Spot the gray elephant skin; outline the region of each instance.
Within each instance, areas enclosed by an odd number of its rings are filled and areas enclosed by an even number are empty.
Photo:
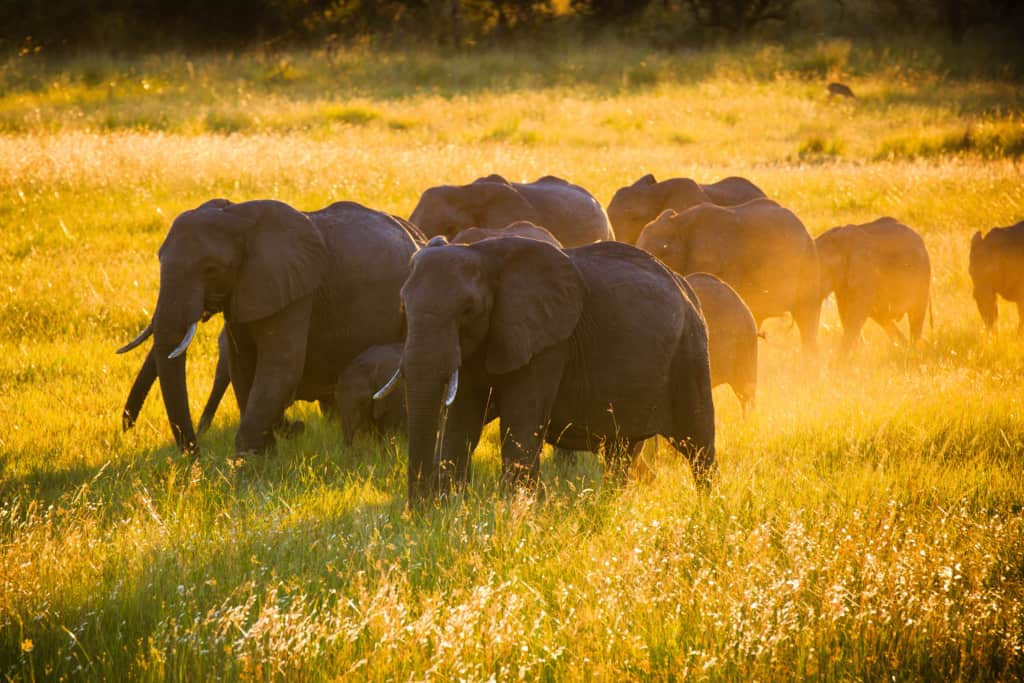
[[[859,340],[863,326],[869,318],[876,321],[895,343],[904,343],[906,338],[895,324],[905,316],[908,320],[910,340],[920,339],[926,314],[929,309],[931,272],[930,259],[922,239],[916,231],[891,217],[883,217],[869,223],[834,227],[819,235],[815,240],[819,258],[822,285],[820,295],[823,299],[834,291],[839,315],[844,331],[842,351],[849,351]]]
[[[685,280],[695,292],[707,325],[711,379],[712,387],[728,383],[739,400],[745,414],[753,407],[756,397],[758,378],[758,330],[754,318],[746,304],[733,288],[716,276],[706,273],[696,273],[685,276]]]
[[[340,373],[335,392],[333,414],[340,422],[346,444],[350,444],[357,434],[374,434],[381,435],[404,432],[406,428],[405,398],[403,392],[397,391],[374,401],[374,393],[393,376],[400,366],[403,343],[372,346],[360,354]]]
[[[651,173],[642,177],[632,185],[621,188],[615,193],[606,210],[618,240],[635,245],[644,226],[668,209],[680,212],[702,203],[711,203],[723,206],[733,206],[766,196],[752,181],[734,175],[710,184],[699,184],[690,178],[673,178],[658,182]]]
[[[979,230],[972,238],[970,250],[969,271],[973,285],[973,296],[985,325],[992,330],[997,320],[997,295],[1016,304],[1018,312],[1018,333],[1024,335],[1024,317],[1022,309],[1024,305],[1024,221],[1011,226],[993,228],[984,237]]]
[[[790,312],[799,329],[805,351],[815,353],[821,302],[819,295],[819,265],[814,241],[800,220],[791,212],[770,199],[757,199],[734,207],[725,207],[704,203],[681,212],[668,209],[644,228],[636,245],[656,256],[678,273],[708,272],[717,276],[733,287],[750,309],[758,326],[767,318]]]
[[[563,246],[556,237],[549,231],[528,221],[517,221],[502,228],[494,229],[487,229],[475,227],[460,231],[449,241],[454,244],[471,244],[487,239],[502,237],[521,237],[546,242],[561,249]]]
[[[594,451],[602,447],[610,464],[621,463],[640,441],[660,433],[688,457],[697,481],[706,486],[715,469],[714,420],[705,324],[689,287],[650,255],[622,243],[605,242],[563,251],[543,242],[512,237],[483,240],[471,245],[450,245],[436,237],[417,253],[401,295],[409,326],[401,363],[407,397],[409,449],[408,492],[411,505],[470,479],[470,458],[492,407],[500,422],[503,486],[535,485],[539,478],[539,455],[544,441],[563,448]]]
[[[122,352],[139,344],[151,333],[154,338],[152,353],[174,439],[182,450],[196,449],[185,379],[185,350],[198,322],[223,311],[227,333],[229,375],[242,414],[235,445],[240,454],[263,450],[273,444],[273,429],[283,424],[283,411],[294,400],[332,401],[336,380],[341,370],[366,347],[400,341],[404,329],[397,296],[417,246],[415,229],[392,216],[346,201],[306,214],[278,201],[262,200],[235,204],[218,198],[176,217],[159,252],[161,271],[157,305],[150,326]],[[135,383],[147,374],[148,358]]]
[[[567,248],[614,238],[609,221],[602,207],[593,196],[583,188],[553,176],[545,176],[531,183],[511,183],[498,175],[491,175],[466,185],[446,185],[429,188],[422,195],[409,220],[429,237],[442,235],[450,240],[459,232],[468,228],[500,229],[516,221],[529,221],[548,230]]]

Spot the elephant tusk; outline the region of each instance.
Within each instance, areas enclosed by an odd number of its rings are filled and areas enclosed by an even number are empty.
[[[153,323],[151,321],[136,338],[127,344],[117,349],[116,353],[121,354],[125,353],[139,346],[140,345],[153,334]]]
[[[388,396],[396,387],[401,377],[401,368],[399,367],[385,385],[378,390],[373,396],[373,400],[379,400]]]
[[[184,337],[180,344],[168,355],[168,359],[175,359],[184,353],[192,341],[197,331],[198,323],[194,322],[190,326],[186,332]]]
[[[459,378],[459,369],[456,367],[450,378],[446,387],[445,406],[450,406],[454,402],[458,390]]]

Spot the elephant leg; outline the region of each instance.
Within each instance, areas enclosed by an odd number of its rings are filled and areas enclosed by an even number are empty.
[[[910,340],[915,342],[921,339],[926,315],[929,305],[929,299],[925,295],[920,302],[911,307],[907,314],[909,326]]]
[[[804,295],[793,308],[791,312],[793,319],[799,330],[803,349],[806,354],[813,355],[817,353],[817,340],[820,321],[820,313],[821,303],[816,296]]]
[[[468,484],[471,476],[471,460],[472,454],[479,442],[486,419],[488,396],[486,391],[466,386],[460,388],[457,399],[450,408],[444,427],[442,452],[444,456],[439,465],[440,496],[445,497],[451,492],[453,487]]]
[[[673,422],[671,433],[662,433],[673,447],[688,460],[696,482],[700,490],[709,490],[717,471],[715,440],[714,408],[706,350],[692,335],[684,337],[673,361],[671,373],[673,392],[671,397]]]
[[[534,488],[539,481],[539,468],[540,456],[555,399],[568,356],[566,343],[561,343],[545,350],[533,357],[527,365],[503,377],[497,393],[497,401],[501,424],[502,484],[510,490],[523,486]]]
[[[878,320],[879,325],[884,329],[893,344],[899,346],[905,346],[907,343],[907,339],[899,329],[894,320],[890,319],[886,319],[882,320]]]
[[[249,325],[257,349],[255,370],[245,409],[236,439],[236,450],[241,453],[259,452],[273,445],[275,427],[281,426],[284,412],[293,399],[304,369],[312,297],[305,297],[272,316]]]
[[[212,423],[213,419],[225,392],[230,382],[229,358],[225,343],[220,343],[221,352],[218,359],[213,386],[197,427],[197,435],[201,435],[207,431]],[[223,337],[227,333],[221,333]]]
[[[256,368],[256,346],[245,330],[229,328],[228,363],[229,377],[233,388],[241,419],[244,418]]]
[[[841,352],[844,355],[850,352],[860,339],[861,331],[868,317],[870,306],[870,296],[861,296],[865,292],[857,292],[849,293],[845,292],[841,296],[837,291],[837,306],[844,333]]]

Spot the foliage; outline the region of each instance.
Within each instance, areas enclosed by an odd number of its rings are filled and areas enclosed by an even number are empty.
[[[971,233],[1024,218],[1019,159],[1023,90],[982,52],[908,41],[890,48],[829,41],[794,50],[758,45],[671,54],[612,42],[597,49],[495,50],[447,56],[425,50],[396,54],[357,49],[131,57],[84,55],[65,61],[30,55],[0,63],[0,626],[0,676],[24,680],[417,680],[430,679],[657,680],[687,677],[716,680],[1020,680],[1024,675],[1024,478],[1024,342],[1015,334],[1016,312],[1003,305],[997,332],[986,335],[973,305],[966,265]],[[852,360],[832,354],[840,336],[835,306],[825,302],[821,360],[809,364],[797,354],[798,336],[785,319],[766,324],[757,410],[746,420],[728,388],[715,389],[721,477],[712,495],[697,493],[685,463],[652,443],[637,481],[605,481],[598,458],[583,453],[575,466],[542,460],[547,501],[503,497],[496,492],[499,459],[493,427],[475,458],[473,487],[453,503],[412,516],[404,511],[404,440],[342,442],[338,428],[306,404],[290,410],[308,429],[269,454],[240,463],[231,457],[238,412],[228,399],[194,462],[175,453],[156,388],[132,433],[120,433],[119,412],[142,356],[112,353],[150,317],[158,285],[157,250],[174,215],[213,196],[279,198],[304,209],[350,198],[406,217],[429,184],[468,181],[494,171],[516,180],[556,173],[591,189],[601,201],[647,172],[708,180],[744,174],[798,214],[812,232],[892,214],[921,231],[932,258],[934,323],[917,349],[892,348],[872,325]],[[190,398],[196,414],[213,377],[216,324],[204,325],[189,351]],[[937,153],[875,156],[885,139],[942,140],[968,129],[974,142]],[[857,93],[857,100],[829,100],[820,73],[839,69]]]

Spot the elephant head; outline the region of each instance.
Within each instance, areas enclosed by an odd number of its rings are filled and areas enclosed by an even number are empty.
[[[857,226],[850,225],[831,228],[817,237],[815,241],[819,262],[820,284],[819,295],[822,300],[834,291],[838,290],[867,285],[873,273],[874,263],[867,247],[861,238],[861,233]]]
[[[991,330],[994,326],[998,317],[997,293],[1000,289],[1006,276],[1000,247],[998,243],[999,231],[993,231],[985,238],[979,230],[972,236],[969,260],[969,271],[973,286],[973,296],[985,325]]]
[[[681,212],[670,209],[663,211],[658,217],[643,228],[636,246],[649,252],[677,272],[684,275],[696,272],[720,273],[723,264],[728,258],[728,234],[739,229],[738,218],[728,209],[705,203]],[[714,230],[701,231],[702,226],[714,226]]]
[[[467,185],[457,186],[440,186],[426,189],[410,217],[410,222],[416,225],[428,237],[443,235],[450,239],[463,229],[474,227],[496,230],[520,219],[540,223],[540,217],[534,206],[512,185],[499,176],[488,176]]]
[[[335,391],[334,414],[341,424],[345,443],[350,444],[356,434],[371,431],[375,428],[399,428],[404,422],[405,405],[399,393],[374,401],[373,395],[397,370],[401,360],[402,344],[390,344],[371,347],[354,359],[340,374]]]
[[[487,239],[502,237],[520,237],[538,240],[547,242],[559,248],[563,246],[553,234],[546,229],[528,221],[517,221],[499,229],[487,229],[475,227],[468,228],[459,232],[450,241],[454,244],[471,244]]]
[[[400,294],[409,325],[399,372],[405,377],[408,418],[409,454],[409,499],[412,504],[436,484],[437,472],[434,461],[443,403],[452,404],[459,390],[459,370],[466,366],[467,392],[487,390],[473,384],[478,376],[504,375],[525,366],[535,354],[571,336],[582,312],[585,287],[581,275],[563,251],[542,241],[511,237],[485,240],[471,245],[450,245],[442,238],[433,238],[413,259],[411,272]],[[478,399],[486,403],[486,393]]]
[[[230,324],[244,324],[268,317],[294,301],[315,291],[327,271],[327,259],[324,241],[307,216],[281,202],[268,200],[232,204],[226,200],[213,200],[177,216],[158,252],[160,263],[160,290],[152,321],[145,331],[121,351],[134,347],[151,334],[154,338],[153,354],[169,420],[178,446],[183,450],[195,449],[196,441],[189,409],[185,375],[185,350],[193,338],[198,323],[221,311]]]
[[[699,185],[690,179],[675,178],[658,183],[653,175],[648,174],[636,181],[633,185],[621,188],[616,192],[608,206],[607,213],[617,239],[630,244],[636,244],[641,232],[646,224],[654,219],[669,208],[680,212],[698,204],[711,201]]]

